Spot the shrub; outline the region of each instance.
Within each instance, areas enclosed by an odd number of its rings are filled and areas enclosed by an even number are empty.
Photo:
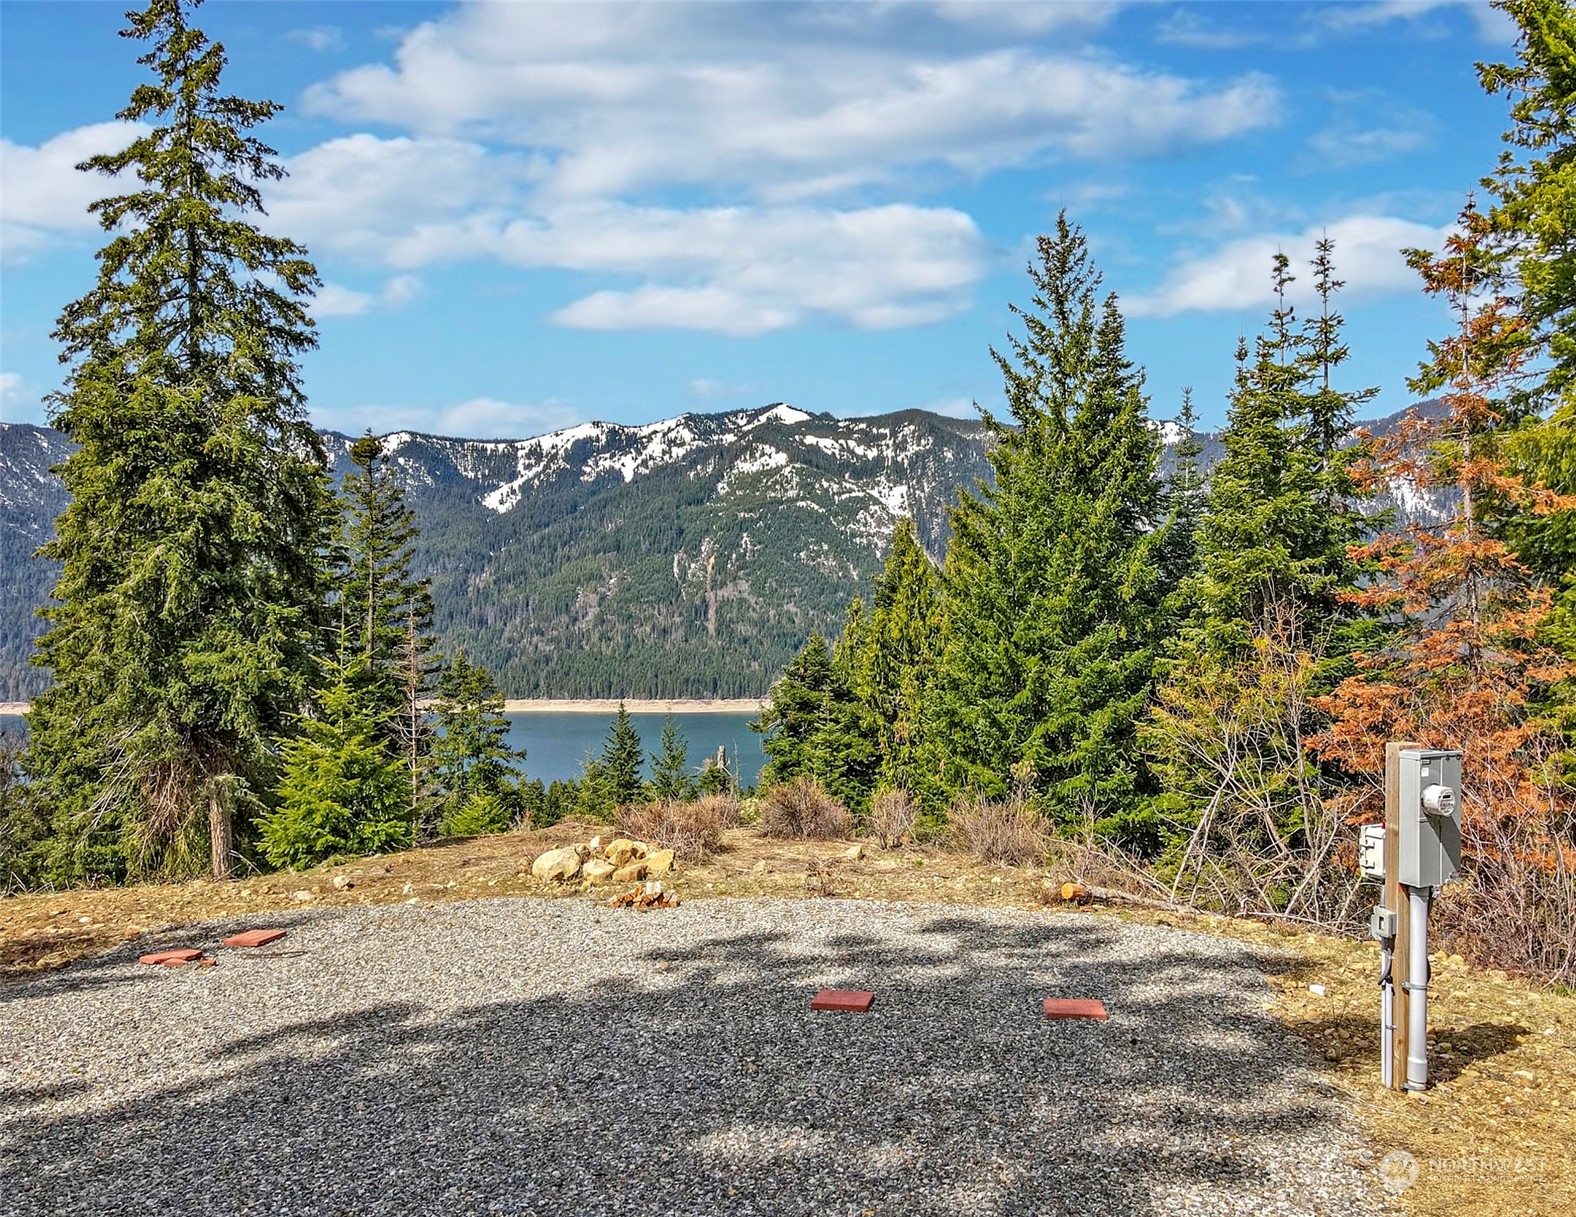
[[[673,850],[677,859],[687,862],[702,862],[720,846],[723,830],[738,824],[738,810],[734,801],[724,796],[712,795],[693,801],[665,800],[657,803],[624,805],[617,810],[617,825],[626,835]]]
[[[894,848],[907,839],[913,839],[919,810],[904,790],[890,790],[877,793],[872,802],[867,823],[869,830],[884,850]]]
[[[506,800],[494,792],[474,793],[461,804],[448,812],[443,819],[442,832],[445,837],[467,837],[499,833],[508,828],[515,817],[515,810]]]
[[[1043,858],[1049,846],[1049,835],[1043,818],[1019,799],[995,804],[976,794],[962,797],[953,803],[949,816],[950,837],[954,844],[986,861],[1017,865],[1035,864]]]
[[[814,778],[802,776],[773,787],[761,801],[761,831],[769,837],[804,839],[835,839],[848,835],[851,827],[851,817],[846,807],[830,795]]]

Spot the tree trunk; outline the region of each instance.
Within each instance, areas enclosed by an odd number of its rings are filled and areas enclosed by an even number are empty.
[[[233,817],[228,782],[221,779],[211,784],[209,795],[209,813],[210,845],[212,864],[212,878],[218,880],[229,879],[233,872]]]

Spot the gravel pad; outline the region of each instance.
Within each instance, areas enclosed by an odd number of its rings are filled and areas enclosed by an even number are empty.
[[[214,968],[138,966],[146,941],[49,975],[0,987],[0,1214],[48,1217],[88,1214],[426,1215],[513,1214],[800,1214],[977,1217],[1117,1213],[1365,1214],[1382,1208],[1376,1175],[1349,1114],[1303,1048],[1268,1014],[1264,971],[1287,965],[1275,952],[1176,930],[1071,914],[829,900],[700,901],[644,914],[577,901],[496,900],[283,914],[289,937],[261,950],[220,949],[219,939],[258,920],[191,926],[154,944],[202,946],[221,960]],[[809,998],[821,987],[874,989],[877,1003],[868,1014],[811,1012]],[[1044,996],[1102,998],[1111,1020],[1047,1022],[1039,1009]]]

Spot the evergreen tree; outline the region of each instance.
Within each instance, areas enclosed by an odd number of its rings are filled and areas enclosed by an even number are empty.
[[[1199,437],[1197,413],[1193,403],[1191,387],[1184,387],[1180,411],[1172,421],[1177,437],[1173,447],[1173,470],[1166,484],[1166,497],[1170,512],[1167,530],[1167,543],[1161,559],[1166,585],[1179,589],[1193,572],[1197,556],[1198,534],[1207,504],[1208,480],[1201,462],[1203,444]]]
[[[1339,314],[1330,311],[1329,300],[1340,285],[1333,277],[1330,243],[1321,241],[1315,265],[1316,283],[1324,307],[1301,332],[1285,295],[1292,280],[1286,255],[1276,254],[1272,273],[1278,304],[1251,360],[1246,342],[1238,344],[1236,381],[1222,438],[1223,455],[1211,472],[1206,508],[1198,534],[1198,570],[1190,590],[1204,644],[1226,660],[1240,656],[1253,639],[1295,617],[1300,629],[1319,635],[1344,614],[1339,595],[1356,578],[1346,548],[1361,539],[1369,524],[1351,506],[1357,491],[1351,476],[1352,457],[1341,449],[1355,406],[1371,398],[1372,390],[1341,392],[1330,385],[1330,372],[1346,359]]]
[[[813,771],[813,755],[816,735],[824,719],[834,681],[831,649],[822,635],[813,632],[805,645],[772,687],[770,699],[751,728],[764,736],[762,748],[768,759],[762,774],[763,785],[771,786]]]
[[[433,672],[424,657],[431,646],[432,605],[429,580],[412,577],[412,544],[419,534],[412,511],[404,505],[402,488],[390,468],[381,440],[369,433],[351,445],[348,454],[357,471],[346,476],[340,494],[345,520],[339,607],[348,628],[352,629],[365,664],[368,693],[392,714],[408,711],[408,687],[414,674],[418,701],[428,693]]]
[[[642,775],[643,753],[642,741],[624,704],[620,702],[616,717],[612,722],[600,759],[600,777],[605,789],[605,797],[612,808],[648,801]]]
[[[340,496],[345,521],[338,608],[345,628],[353,632],[360,655],[360,692],[381,722],[390,745],[404,760],[412,815],[418,821],[425,817],[432,794],[429,785],[433,728],[425,708],[440,666],[431,659],[433,606],[429,581],[412,575],[412,546],[419,534],[412,511],[404,504],[403,490],[390,468],[381,440],[369,433],[351,445],[348,454],[357,471],[345,477]]]
[[[1479,79],[1487,92],[1509,97],[1511,126],[1503,138],[1508,145],[1493,176],[1483,182],[1496,196],[1482,253],[1498,265],[1491,287],[1506,296],[1506,311],[1518,322],[1476,353],[1480,362],[1502,368],[1513,358],[1524,374],[1533,355],[1546,353],[1552,365],[1545,374],[1513,378],[1500,408],[1514,421],[1535,408],[1552,405],[1568,427],[1576,413],[1576,208],[1576,48],[1576,10],[1558,0],[1497,0],[1496,6],[1519,26],[1516,63],[1478,65]]]
[[[402,762],[387,744],[384,720],[363,695],[365,656],[351,654],[328,664],[333,681],[318,694],[322,715],[304,718],[299,732],[281,745],[282,768],[278,805],[260,818],[262,854],[274,865],[302,868],[338,855],[356,855],[406,847],[413,841],[414,831]]]
[[[884,567],[873,581],[870,623],[855,677],[856,694],[873,726],[879,766],[874,785],[904,790],[936,810],[941,800],[935,760],[924,748],[928,680],[936,655],[941,603],[941,579],[930,557],[920,545],[914,520],[905,517],[896,528]]]
[[[659,800],[683,801],[693,797],[696,790],[695,780],[689,769],[688,756],[688,744],[671,715],[665,719],[660,744],[660,752],[651,753],[651,793]]]
[[[1159,610],[1167,592],[1157,563],[1165,540],[1156,439],[1147,425],[1141,375],[1126,359],[1123,321],[1113,296],[1097,301],[1099,276],[1089,261],[1084,237],[1063,215],[1054,236],[1038,240],[1039,264],[1030,266],[1034,307],[1012,309],[1027,328],[1024,338],[1009,337],[1009,354],[993,353],[1002,371],[1012,425],[981,411],[991,436],[995,485],[963,496],[952,516],[953,534],[943,571],[947,631],[937,679],[937,737],[947,750],[949,787],[999,795],[1018,782],[1065,820],[1088,816],[1113,833],[1136,831],[1149,790],[1135,744],[1134,722],[1148,699]]]
[[[1576,508],[1576,502],[1520,481],[1505,467],[1502,442],[1506,410],[1502,396],[1524,368],[1531,351],[1513,344],[1521,322],[1508,299],[1492,290],[1499,275],[1491,222],[1468,203],[1444,252],[1407,251],[1429,294],[1447,298],[1459,318],[1455,335],[1430,344],[1430,357],[1411,386],[1419,394],[1444,388],[1442,420],[1411,416],[1380,452],[1378,475],[1404,478],[1423,488],[1450,487],[1456,512],[1436,527],[1415,524],[1402,535],[1382,535],[1366,548],[1379,567],[1374,579],[1348,595],[1354,603],[1398,622],[1390,644],[1358,659],[1359,670],[1321,703],[1333,720],[1319,742],[1322,752],[1353,773],[1376,776],[1383,759],[1373,741],[1399,738],[1463,750],[1465,769],[1460,822],[1469,880],[1457,906],[1467,909],[1466,925],[1491,925],[1489,953],[1503,952],[1514,935],[1517,963],[1564,981],[1576,975],[1576,944],[1570,932],[1576,912],[1576,796],[1550,778],[1554,742],[1535,705],[1542,686],[1576,678],[1576,665],[1550,649],[1540,636],[1549,611],[1550,594],[1484,524],[1508,504],[1530,511]],[[1380,789],[1372,780],[1357,797]]]
[[[51,419],[78,447],[58,470],[72,498],[42,556],[63,564],[37,660],[53,672],[53,685],[32,705],[30,766],[59,816],[55,878],[231,871],[237,834],[273,786],[276,769],[269,743],[292,723],[312,682],[326,578],[322,556],[330,522],[323,450],[305,414],[296,358],[316,343],[303,302],[319,281],[299,244],[263,233],[245,217],[262,209],[257,183],[282,177],[274,152],[249,132],[282,108],[220,93],[224,50],[189,25],[183,0],[151,0],[122,34],[153,44],[139,61],[153,72],[117,117],[149,127],[122,152],[90,158],[79,169],[135,177],[139,187],[91,206],[111,240],[100,252],[97,284],[63,311],[54,334],[70,370]]]
[[[1482,369],[1502,369],[1514,359],[1517,369],[1498,408],[1510,423],[1532,414],[1531,424],[1504,436],[1504,454],[1510,469],[1524,483],[1536,483],[1565,496],[1576,494],[1576,204],[1576,15],[1569,6],[1542,0],[1505,0],[1499,6],[1521,29],[1515,64],[1478,65],[1484,88],[1510,97],[1510,127],[1498,169],[1485,183],[1497,197],[1478,245],[1497,272],[1485,286],[1504,301],[1504,310],[1517,324],[1503,328],[1493,343],[1481,342],[1475,356]],[[1552,609],[1543,626],[1545,638],[1568,658],[1576,658],[1576,510],[1527,511],[1512,498],[1488,492],[1493,517],[1484,521],[1509,544],[1523,564],[1556,590]],[[1576,737],[1576,688],[1562,681],[1552,693],[1553,708],[1566,721],[1568,738]],[[1535,355],[1547,356],[1547,365],[1531,375]]]
[[[486,669],[470,662],[462,649],[442,672],[437,683],[434,706],[439,730],[434,745],[434,776],[440,788],[441,829],[446,836],[472,835],[503,830],[521,813],[517,766],[527,754],[508,743],[509,725],[503,713],[504,700]]]

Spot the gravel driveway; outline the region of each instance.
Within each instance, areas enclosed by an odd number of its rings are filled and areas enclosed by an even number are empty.
[[[1285,962],[1270,951],[1185,932],[1074,914],[828,900],[691,901],[678,909],[638,914],[578,900],[495,900],[280,914],[289,938],[257,951],[217,948],[236,921],[189,927],[158,942],[219,951],[217,968],[138,966],[145,942],[37,979],[0,986],[0,1214],[33,1217],[123,1214],[393,1215],[546,1214],[1001,1215],[1376,1213],[1383,1195],[1359,1134],[1309,1056],[1267,1013],[1264,972]],[[1110,1022],[1046,1022],[1038,1000],[1055,995],[1103,998]],[[821,985],[878,991],[869,1014],[811,1013],[808,998]]]

